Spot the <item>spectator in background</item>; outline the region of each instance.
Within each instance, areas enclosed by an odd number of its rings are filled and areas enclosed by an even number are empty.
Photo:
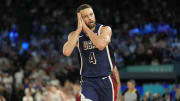
[[[17,101],[21,101],[24,95],[25,95],[24,92],[24,86],[25,85],[21,84],[20,87],[15,90],[15,93],[13,97],[12,95],[13,100]]]
[[[2,81],[3,79],[3,74],[0,74],[0,96],[4,96],[5,97],[6,90]]]
[[[121,96],[122,100],[123,101],[140,101],[140,95],[138,91],[135,87],[136,83],[135,84],[135,80],[129,80],[127,83],[127,88],[124,92],[123,90],[122,97]]]
[[[58,79],[57,79],[55,74],[53,72],[51,75],[51,79],[50,83],[54,85],[59,85],[60,83]]]
[[[159,93],[154,93],[153,97],[153,101],[163,101],[163,100]]]
[[[76,101],[80,101],[80,82],[78,81],[77,80],[73,88],[73,92],[76,98]]]
[[[71,82],[68,80],[65,81],[65,82],[63,91],[66,96],[66,99],[64,100],[69,101],[75,101],[75,95],[73,91],[73,86],[72,82]]]
[[[27,92],[25,96],[23,97],[23,101],[33,101],[33,97],[32,97],[30,92]]]
[[[148,92],[146,92],[145,96],[144,96],[142,101],[151,101],[151,94],[148,90]]]
[[[46,93],[46,97],[47,101],[66,101],[64,95],[64,94],[61,90],[60,92],[60,88],[59,90],[56,85],[51,84],[49,85],[50,89],[48,93],[47,95]]]
[[[13,89],[12,88],[13,78],[11,74],[7,73],[4,74],[3,82],[7,95],[7,100],[9,101],[11,98],[12,91]]]
[[[36,100],[34,101],[45,101],[45,96],[43,94],[43,90],[42,89],[38,89],[38,90],[35,95],[34,99]]]
[[[28,88],[29,86],[30,80],[29,79],[25,79],[24,82],[24,89]]]
[[[35,90],[33,82],[30,82],[28,88],[25,88],[25,94],[28,95],[29,95],[29,94],[26,93],[30,93],[30,96],[31,95],[34,96],[36,92],[36,88]]]
[[[169,88],[167,88],[166,87],[165,92],[162,96],[164,101],[171,101],[172,100],[172,96],[170,92],[169,93]]]
[[[180,84],[179,84],[177,89],[176,90],[176,95],[175,99],[176,101],[180,101]]]
[[[171,92],[170,92],[172,96],[172,100],[175,101],[176,91],[176,85],[173,85]]]
[[[16,88],[18,88],[22,85],[24,76],[24,71],[25,70],[21,69],[15,73],[15,84]]]

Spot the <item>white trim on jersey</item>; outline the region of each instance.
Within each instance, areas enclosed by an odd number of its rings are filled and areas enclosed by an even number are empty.
[[[112,62],[110,55],[109,48],[107,44],[106,49],[109,61],[111,67],[111,71],[113,71],[113,67]]]
[[[98,30],[98,35],[100,35],[100,31],[103,25],[101,25]]]
[[[114,101],[114,87],[111,76],[108,76],[112,87],[112,101]]]
[[[93,100],[86,98],[81,92],[81,101],[91,101]]]
[[[106,49],[109,61],[111,67],[111,71],[113,71],[113,67],[112,62],[110,55],[109,48],[107,44]],[[98,35],[100,35],[100,31],[103,25],[101,25],[98,31]]]
[[[78,39],[78,43],[77,47],[79,51],[80,55],[81,63],[80,74],[80,76],[82,72],[83,62],[81,52],[79,46],[79,41]]]

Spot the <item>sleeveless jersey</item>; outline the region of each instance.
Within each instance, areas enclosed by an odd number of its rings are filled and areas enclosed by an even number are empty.
[[[114,53],[110,42],[102,51],[101,51],[96,48],[96,47],[85,33],[81,32],[79,36],[78,45],[79,54],[81,63],[80,75],[86,77],[98,77],[109,76],[111,74],[114,67],[114,62],[115,64],[114,57]],[[103,25],[99,24],[96,24],[96,25],[94,32],[93,30],[94,34],[100,35],[100,31]]]

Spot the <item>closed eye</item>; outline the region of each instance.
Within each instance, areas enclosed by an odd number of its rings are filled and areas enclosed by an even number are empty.
[[[90,16],[94,15],[92,14],[94,13],[90,13]]]
[[[85,15],[84,18],[87,18],[89,16]]]

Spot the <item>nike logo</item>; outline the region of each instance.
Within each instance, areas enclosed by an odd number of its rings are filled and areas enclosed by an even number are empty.
[[[109,77],[104,77],[102,78],[103,80],[107,78]]]
[[[79,36],[79,38],[83,37],[83,35],[81,36]]]

